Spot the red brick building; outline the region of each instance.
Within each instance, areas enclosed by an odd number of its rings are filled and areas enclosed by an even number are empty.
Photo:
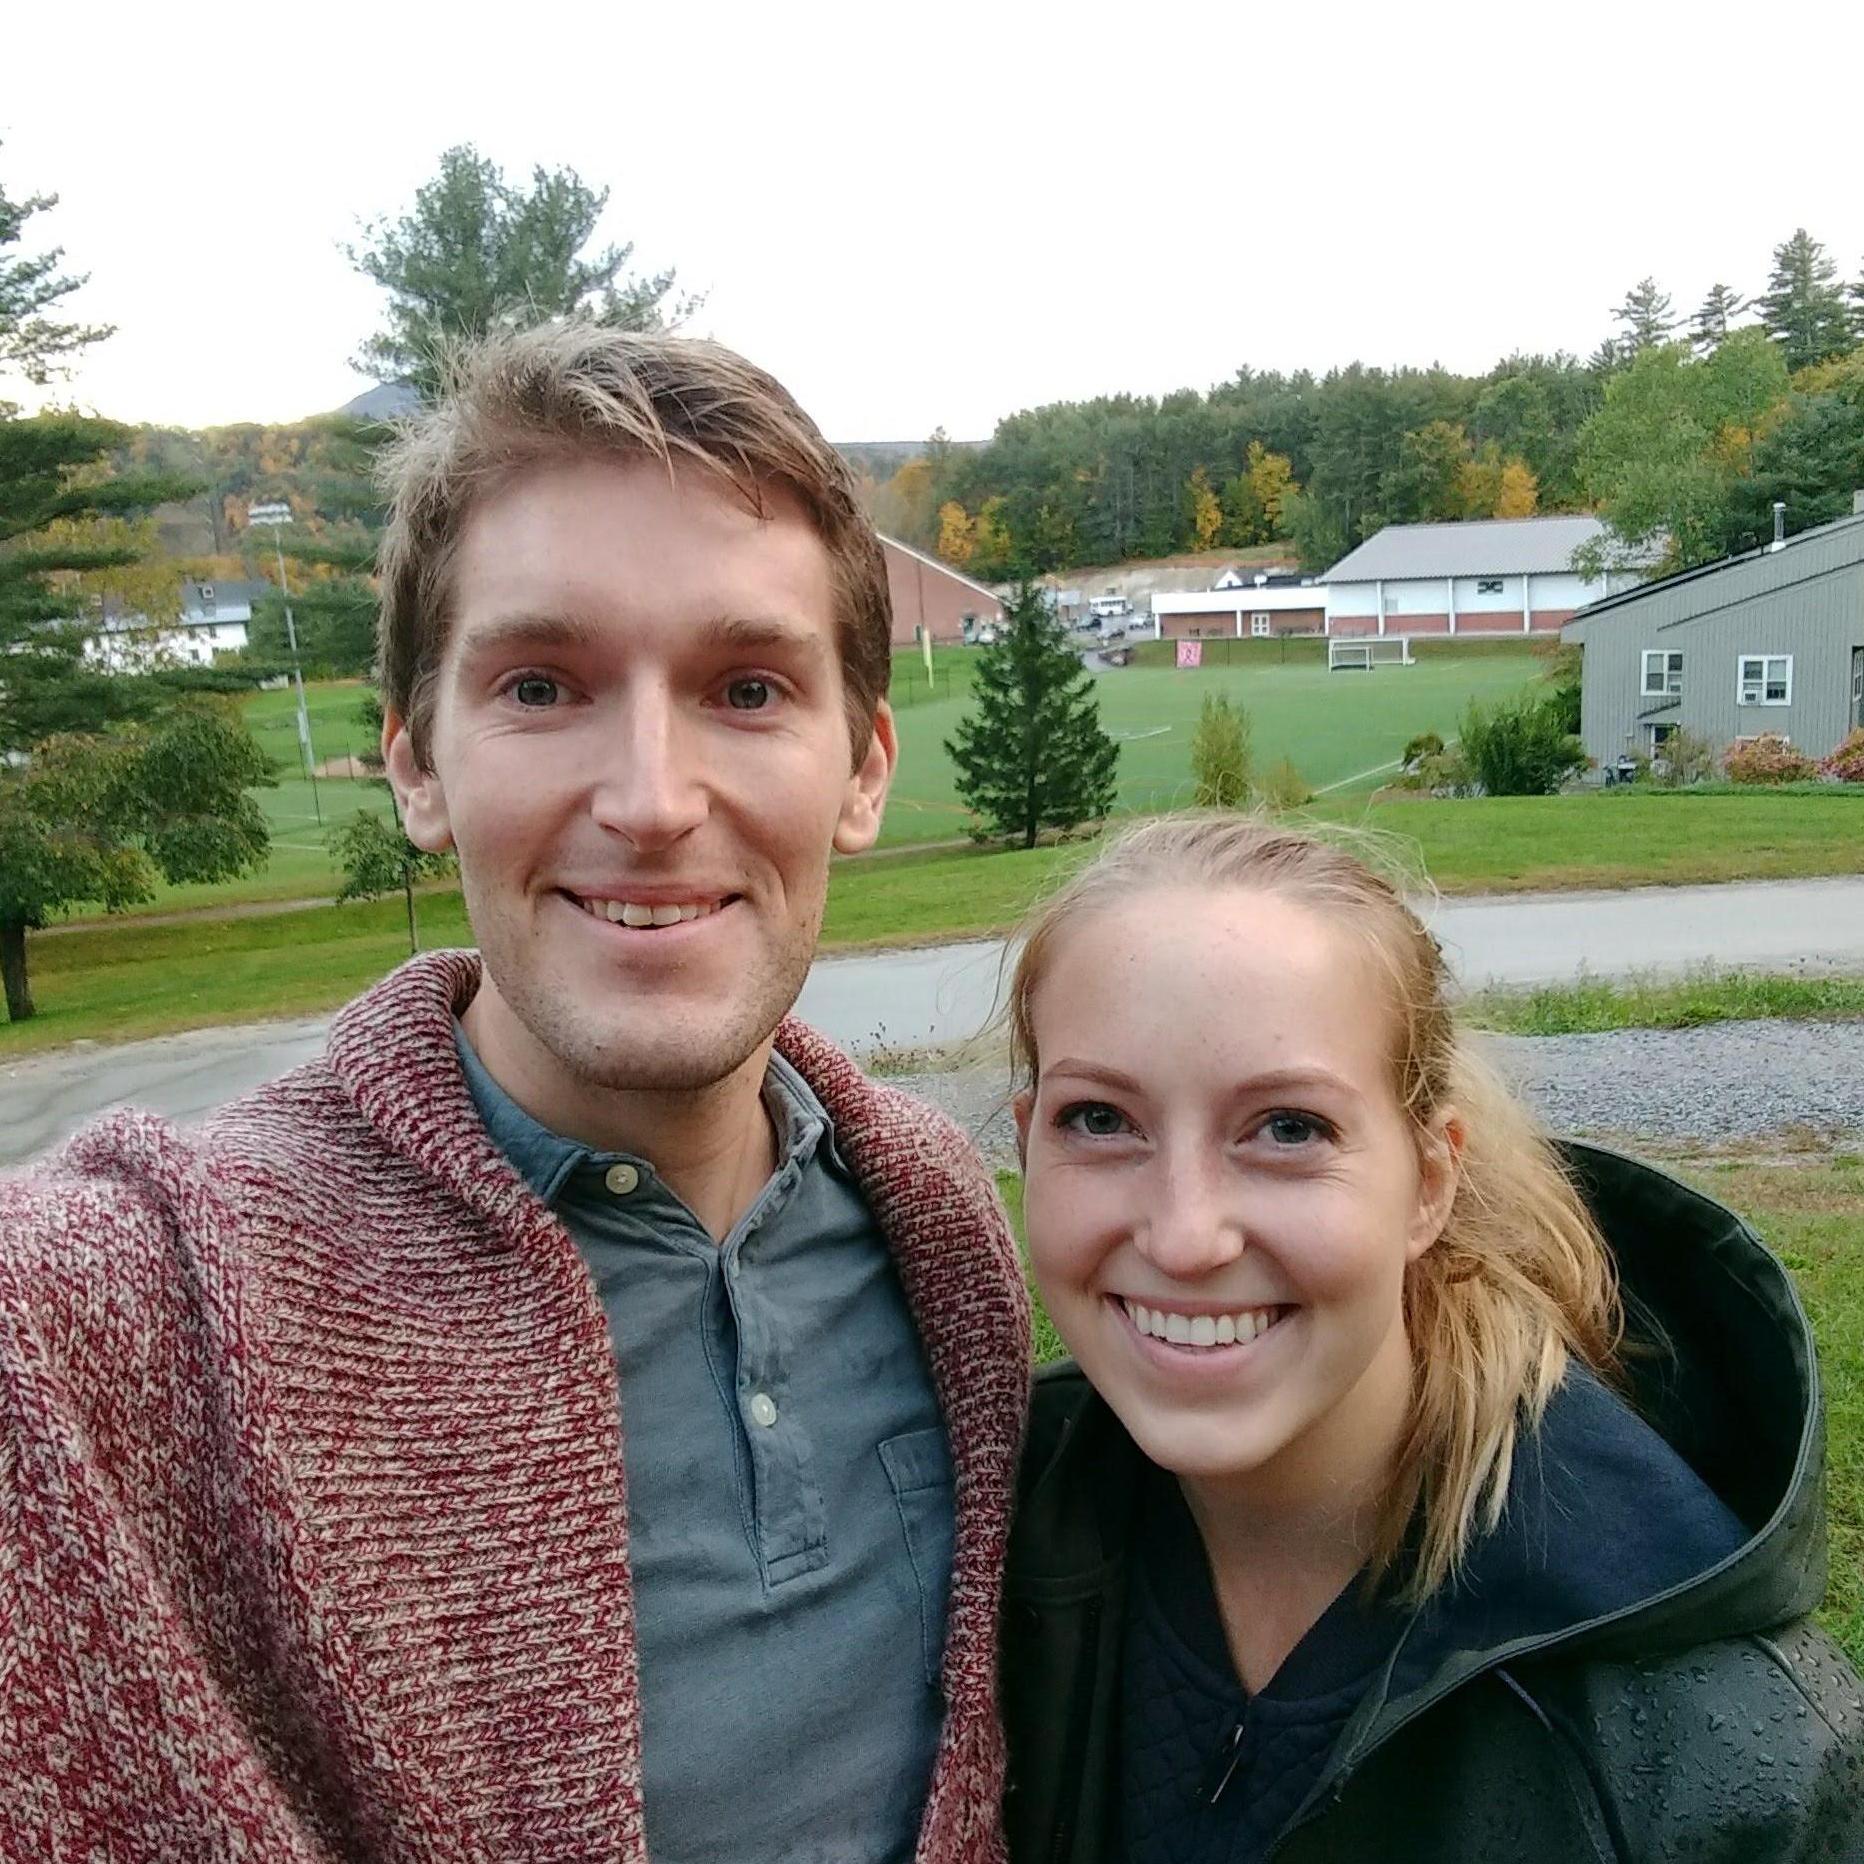
[[[989,589],[939,561],[889,537],[880,538],[886,560],[892,609],[892,639],[895,646],[915,646],[924,631],[938,644],[956,644],[968,638],[979,626],[1001,624],[1004,613],[1002,602]]]

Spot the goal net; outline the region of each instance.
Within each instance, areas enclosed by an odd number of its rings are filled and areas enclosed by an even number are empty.
[[[1329,639],[1328,664],[1330,671],[1346,668],[1370,668],[1387,665],[1415,665],[1409,636],[1367,636],[1351,638]]]

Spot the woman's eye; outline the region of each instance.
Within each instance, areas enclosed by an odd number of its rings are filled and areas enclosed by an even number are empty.
[[[1059,1126],[1093,1137],[1113,1137],[1126,1130],[1127,1124],[1124,1115],[1107,1103],[1083,1102],[1064,1108],[1056,1121]]]
[[[1327,1135],[1328,1130],[1322,1122],[1311,1116],[1297,1112],[1285,1111],[1271,1114],[1261,1128],[1277,1146],[1300,1146]]]
[[[558,693],[557,682],[543,676],[529,675],[516,680],[509,690],[520,706],[530,709],[543,709],[553,705]]]
[[[752,711],[766,708],[774,696],[769,682],[755,678],[739,678],[730,682],[726,689],[727,702],[734,709]]]

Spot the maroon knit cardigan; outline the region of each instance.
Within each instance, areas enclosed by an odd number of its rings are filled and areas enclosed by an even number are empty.
[[[606,1321],[571,1239],[493,1146],[470,1101],[454,1047],[453,1018],[478,986],[477,957],[445,952],[414,960],[339,1014],[325,1055],[232,1104],[191,1135],[137,1113],[101,1120],[39,1167],[0,1182],[0,1859],[186,1863],[208,1860],[644,1861],[638,1698],[621,1431]],[[825,1040],[789,1020],[778,1044],[820,1098],[896,1260],[943,1409],[956,1470],[956,1544],[943,1683],[947,1709],[916,1856],[926,1864],[995,1864],[1002,1856],[995,1635],[1013,1478],[1026,1407],[1030,1323],[1016,1254],[991,1186],[957,1129],[919,1103],[869,1082]]]

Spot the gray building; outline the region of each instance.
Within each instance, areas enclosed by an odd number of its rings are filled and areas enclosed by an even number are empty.
[[[1605,598],[1584,609],[1562,628],[1562,639],[1584,647],[1581,736],[1589,756],[1605,767],[1627,754],[1651,756],[1679,726],[1719,747],[1764,733],[1778,733],[1806,756],[1825,757],[1864,720],[1864,492],[1853,516],[1808,530],[1760,552],[1708,565]]]

